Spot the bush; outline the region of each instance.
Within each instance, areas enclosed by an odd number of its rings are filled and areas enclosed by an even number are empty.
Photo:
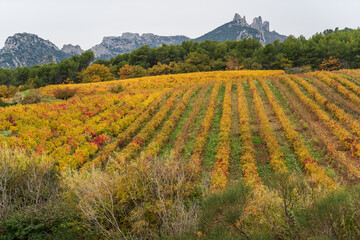
[[[16,93],[18,89],[16,87],[12,86],[10,86],[0,85],[0,98],[9,98],[13,97]]]
[[[146,76],[146,71],[143,67],[139,66],[136,66],[126,65],[119,69],[118,74],[118,75],[120,79],[135,78]]]
[[[0,107],[4,107],[9,105],[6,103],[5,103],[0,97]]]
[[[44,157],[37,154],[32,154],[19,149],[14,149],[0,144],[0,240],[11,239],[90,239],[91,232],[84,228],[80,218],[79,212],[69,202],[65,201],[60,185],[60,177],[55,167],[55,163]]]
[[[195,231],[198,206],[196,202],[189,201],[193,190],[190,183],[191,175],[186,168],[184,161],[173,161],[166,159],[153,158],[149,160],[147,167],[124,161],[110,160],[114,165],[112,170],[107,171],[97,170],[79,172],[69,176],[66,181],[71,190],[71,194],[82,214],[87,223],[89,229],[99,228],[105,238],[116,239],[123,239],[130,234],[129,239],[155,239],[168,236],[171,240]]]
[[[29,90],[28,92],[24,93],[24,94],[21,98],[20,96],[19,103],[22,104],[33,104],[41,102],[41,96],[37,91],[33,90]]]
[[[287,68],[285,69],[285,73],[288,74],[297,74],[311,72],[312,70],[311,66],[300,66],[302,67]]]
[[[57,88],[53,90],[53,94],[55,98],[66,100],[72,97],[78,92],[78,88],[62,87],[57,87]]]
[[[119,93],[123,91],[124,91],[124,86],[123,88],[122,84],[118,84],[118,85],[113,86],[110,88],[110,92],[115,93]]]

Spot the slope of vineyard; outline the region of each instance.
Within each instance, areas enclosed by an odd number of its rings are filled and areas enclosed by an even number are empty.
[[[288,75],[281,71],[235,71],[196,73],[84,84],[49,86],[39,89],[40,94],[51,97],[53,89],[68,87],[78,89],[78,93],[68,100],[0,108],[0,140],[3,146],[18,148],[35,155],[45,155],[53,161],[58,171],[65,172],[76,170],[80,173],[96,169],[102,171],[116,169],[127,176],[115,183],[122,190],[120,203],[132,198],[142,199],[149,197],[144,189],[137,190],[135,197],[129,191],[136,191],[127,182],[137,176],[133,171],[141,171],[151,175],[152,169],[160,166],[169,172],[186,169],[182,181],[184,185],[181,191],[184,197],[195,196],[221,192],[234,182],[240,179],[255,190],[253,195],[260,199],[270,197],[276,202],[281,198],[279,193],[269,190],[269,179],[288,174],[301,176],[314,191],[332,191],[342,186],[360,180],[360,115],[356,109],[360,100],[360,70],[343,70],[335,72],[318,72],[294,75]],[[254,203],[244,214],[255,218],[259,207]],[[121,84],[124,90],[119,93],[113,93],[108,89]],[[156,202],[158,209],[165,208],[167,203]],[[180,191],[177,185],[166,192]],[[126,221],[125,226],[132,225]]]
[[[320,72],[303,75],[285,75],[280,71],[240,71],[197,73],[154,77],[98,83],[49,86],[39,89],[40,94],[51,96],[53,88],[71,87],[79,89],[78,94],[68,101],[13,106],[0,109],[0,140],[13,147],[20,147],[39,154],[45,153],[55,159],[60,169],[72,168],[79,169],[84,165],[89,166],[91,162],[105,164],[108,158],[112,156],[123,157],[132,159],[138,156],[142,159],[157,155],[166,143],[189,102],[195,101],[194,112],[191,116],[194,120],[201,108],[207,108],[200,127],[189,161],[190,165],[201,165],[212,126],[214,107],[221,108],[220,132],[217,138],[216,156],[212,160],[214,168],[205,170],[210,172],[214,188],[223,188],[227,181],[231,135],[230,128],[233,117],[231,110],[232,101],[230,96],[231,88],[237,88],[240,123],[241,155],[238,160],[244,165],[243,176],[247,178],[248,164],[266,161],[274,171],[288,171],[280,146],[283,139],[277,139],[273,131],[280,131],[287,139],[298,159],[299,164],[303,166],[312,178],[327,178],[319,176],[325,172],[319,168],[333,168],[321,160],[321,155],[317,160],[313,158],[301,140],[307,137],[296,130],[291,121],[271,90],[277,83],[283,86],[277,94],[283,95],[284,89],[288,89],[286,94],[305,104],[317,120],[334,135],[334,141],[323,145],[333,144],[336,152],[340,151],[344,154],[339,164],[350,171],[335,179],[359,178],[357,159],[360,155],[360,150],[358,114],[341,105],[314,83],[319,80],[331,86],[337,97],[356,104],[359,97],[360,79],[358,70],[347,70],[334,73]],[[282,125],[282,130],[274,129],[266,113],[258,91],[264,91]],[[248,107],[255,110],[252,122],[261,133],[258,143],[249,128]],[[207,91],[210,86],[212,93],[207,106],[198,106],[202,103],[194,97],[195,93]],[[174,151],[176,158],[182,157],[187,141],[181,139],[181,145],[177,141]],[[252,144],[262,144],[266,150],[263,155],[263,159],[256,159],[259,154],[254,154]],[[226,88],[223,102],[216,104],[215,99],[221,85]],[[109,87],[119,84],[125,88],[120,94],[109,93]],[[244,94],[251,94],[251,106],[246,102]],[[180,134],[181,138],[188,139],[187,135],[194,134],[188,131]],[[321,144],[318,149],[329,149]],[[307,139],[309,145],[316,139]],[[256,172],[256,164],[251,169]],[[247,82],[249,88],[243,88]]]

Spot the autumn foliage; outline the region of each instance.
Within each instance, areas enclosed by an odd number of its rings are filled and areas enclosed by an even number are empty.
[[[324,59],[320,65],[319,64],[319,69],[323,70],[328,71],[338,70],[342,68],[342,67],[341,63],[340,63],[338,58],[335,58],[331,56],[327,59]]]
[[[340,189],[348,183],[355,184],[360,178],[360,126],[357,112],[350,110],[360,102],[360,71],[321,72],[293,75],[286,74],[282,71],[256,71],[242,70],[157,76],[111,81],[109,68],[100,70],[95,63],[80,74],[84,83],[41,87],[36,94],[51,97],[51,101],[0,107],[0,195],[4,196],[5,180],[12,178],[11,189],[6,194],[32,199],[36,195],[17,191],[17,187],[39,193],[43,197],[23,208],[21,204],[9,209],[4,207],[9,201],[3,197],[0,201],[0,233],[12,230],[11,226],[21,220],[7,217],[13,209],[19,209],[17,214],[24,212],[33,218],[32,209],[49,209],[59,205],[61,212],[68,210],[75,220],[61,227],[76,226],[76,231],[90,229],[95,235],[92,239],[108,239],[211,238],[212,228],[223,228],[237,238],[250,238],[264,232],[275,239],[311,239],[313,233],[303,231],[306,220],[317,231],[316,236],[335,236],[332,231],[343,236],[353,236],[346,231],[358,227],[354,208],[360,206],[357,195],[351,197]],[[151,70],[155,74],[169,73],[168,65],[159,64]],[[137,73],[131,66],[124,66],[121,73],[125,78]],[[188,62],[199,61],[203,56],[196,53]],[[346,217],[347,221],[332,219],[334,215]],[[32,172],[45,171],[35,179]],[[42,212],[39,217],[49,221],[48,216]],[[10,170],[16,174],[1,174]],[[338,203],[340,211],[333,212]],[[343,207],[350,200],[350,206]],[[56,179],[46,179],[52,175]],[[50,219],[58,219],[51,214]]]
[[[99,64],[93,64],[80,73],[79,72],[78,78],[82,81],[80,82],[86,83],[99,82],[113,80],[114,78],[109,68],[103,65]]]

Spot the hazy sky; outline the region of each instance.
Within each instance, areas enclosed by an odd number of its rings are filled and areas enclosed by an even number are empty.
[[[104,36],[120,36],[123,32],[152,33],[160,35],[185,35],[192,38],[198,37],[223,24],[232,20],[235,13],[246,16],[247,21],[251,23],[254,17],[259,16],[270,22],[270,29],[286,35],[292,34],[296,36],[302,35],[309,37],[317,32],[321,32],[326,29],[342,28],[346,27],[355,28],[360,27],[360,0],[226,0],[81,0],[0,0],[0,48],[2,48],[7,37],[19,32],[26,32],[33,33],[56,44],[60,48],[66,43],[78,44],[85,50],[101,42]]]

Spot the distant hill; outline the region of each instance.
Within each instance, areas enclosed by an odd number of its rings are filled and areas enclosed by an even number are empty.
[[[230,22],[223,25],[198,38],[193,40],[201,42],[207,40],[213,40],[221,42],[224,42],[228,40],[240,40],[246,38],[253,38],[258,40],[264,45],[272,42],[276,40],[283,41],[288,37],[273,31],[270,32],[270,24],[267,20],[263,22],[261,16],[254,18],[252,24],[248,24],[245,17],[241,17],[239,14],[235,14],[234,19]]]
[[[74,55],[80,55],[83,51],[79,45],[74,46],[70,44],[64,45],[62,49],[60,49],[55,45],[49,41],[45,40],[34,34],[26,33],[18,33],[13,36],[7,38],[4,48],[0,50],[0,68],[12,68],[28,66],[41,65],[49,63],[57,63]],[[94,52],[96,60],[100,58],[107,60],[120,54],[130,52],[142,46],[147,45],[151,47],[158,47],[163,44],[174,45],[180,44],[184,41],[191,39],[185,36],[160,36],[152,34],[146,34],[140,35],[136,33],[125,33],[118,37],[105,37],[101,43],[89,49]]]
[[[74,53],[68,53],[61,50],[51,42],[43,39],[34,34],[26,33],[18,33],[13,36],[7,38],[5,45],[0,51],[0,68],[13,68],[27,66],[33,66],[39,64],[40,65],[53,62],[56,63],[64,59],[71,57]]]
[[[98,45],[95,46],[90,49],[94,52],[96,60],[100,58],[107,60],[120,54],[130,52],[142,46],[147,45],[150,47],[159,47],[163,44],[171,45],[172,44],[176,45],[180,44],[184,41],[190,40],[190,38],[183,36],[160,36],[149,33],[147,34],[140,35],[136,33],[123,33],[122,36],[114,37],[104,37],[103,41]]]

